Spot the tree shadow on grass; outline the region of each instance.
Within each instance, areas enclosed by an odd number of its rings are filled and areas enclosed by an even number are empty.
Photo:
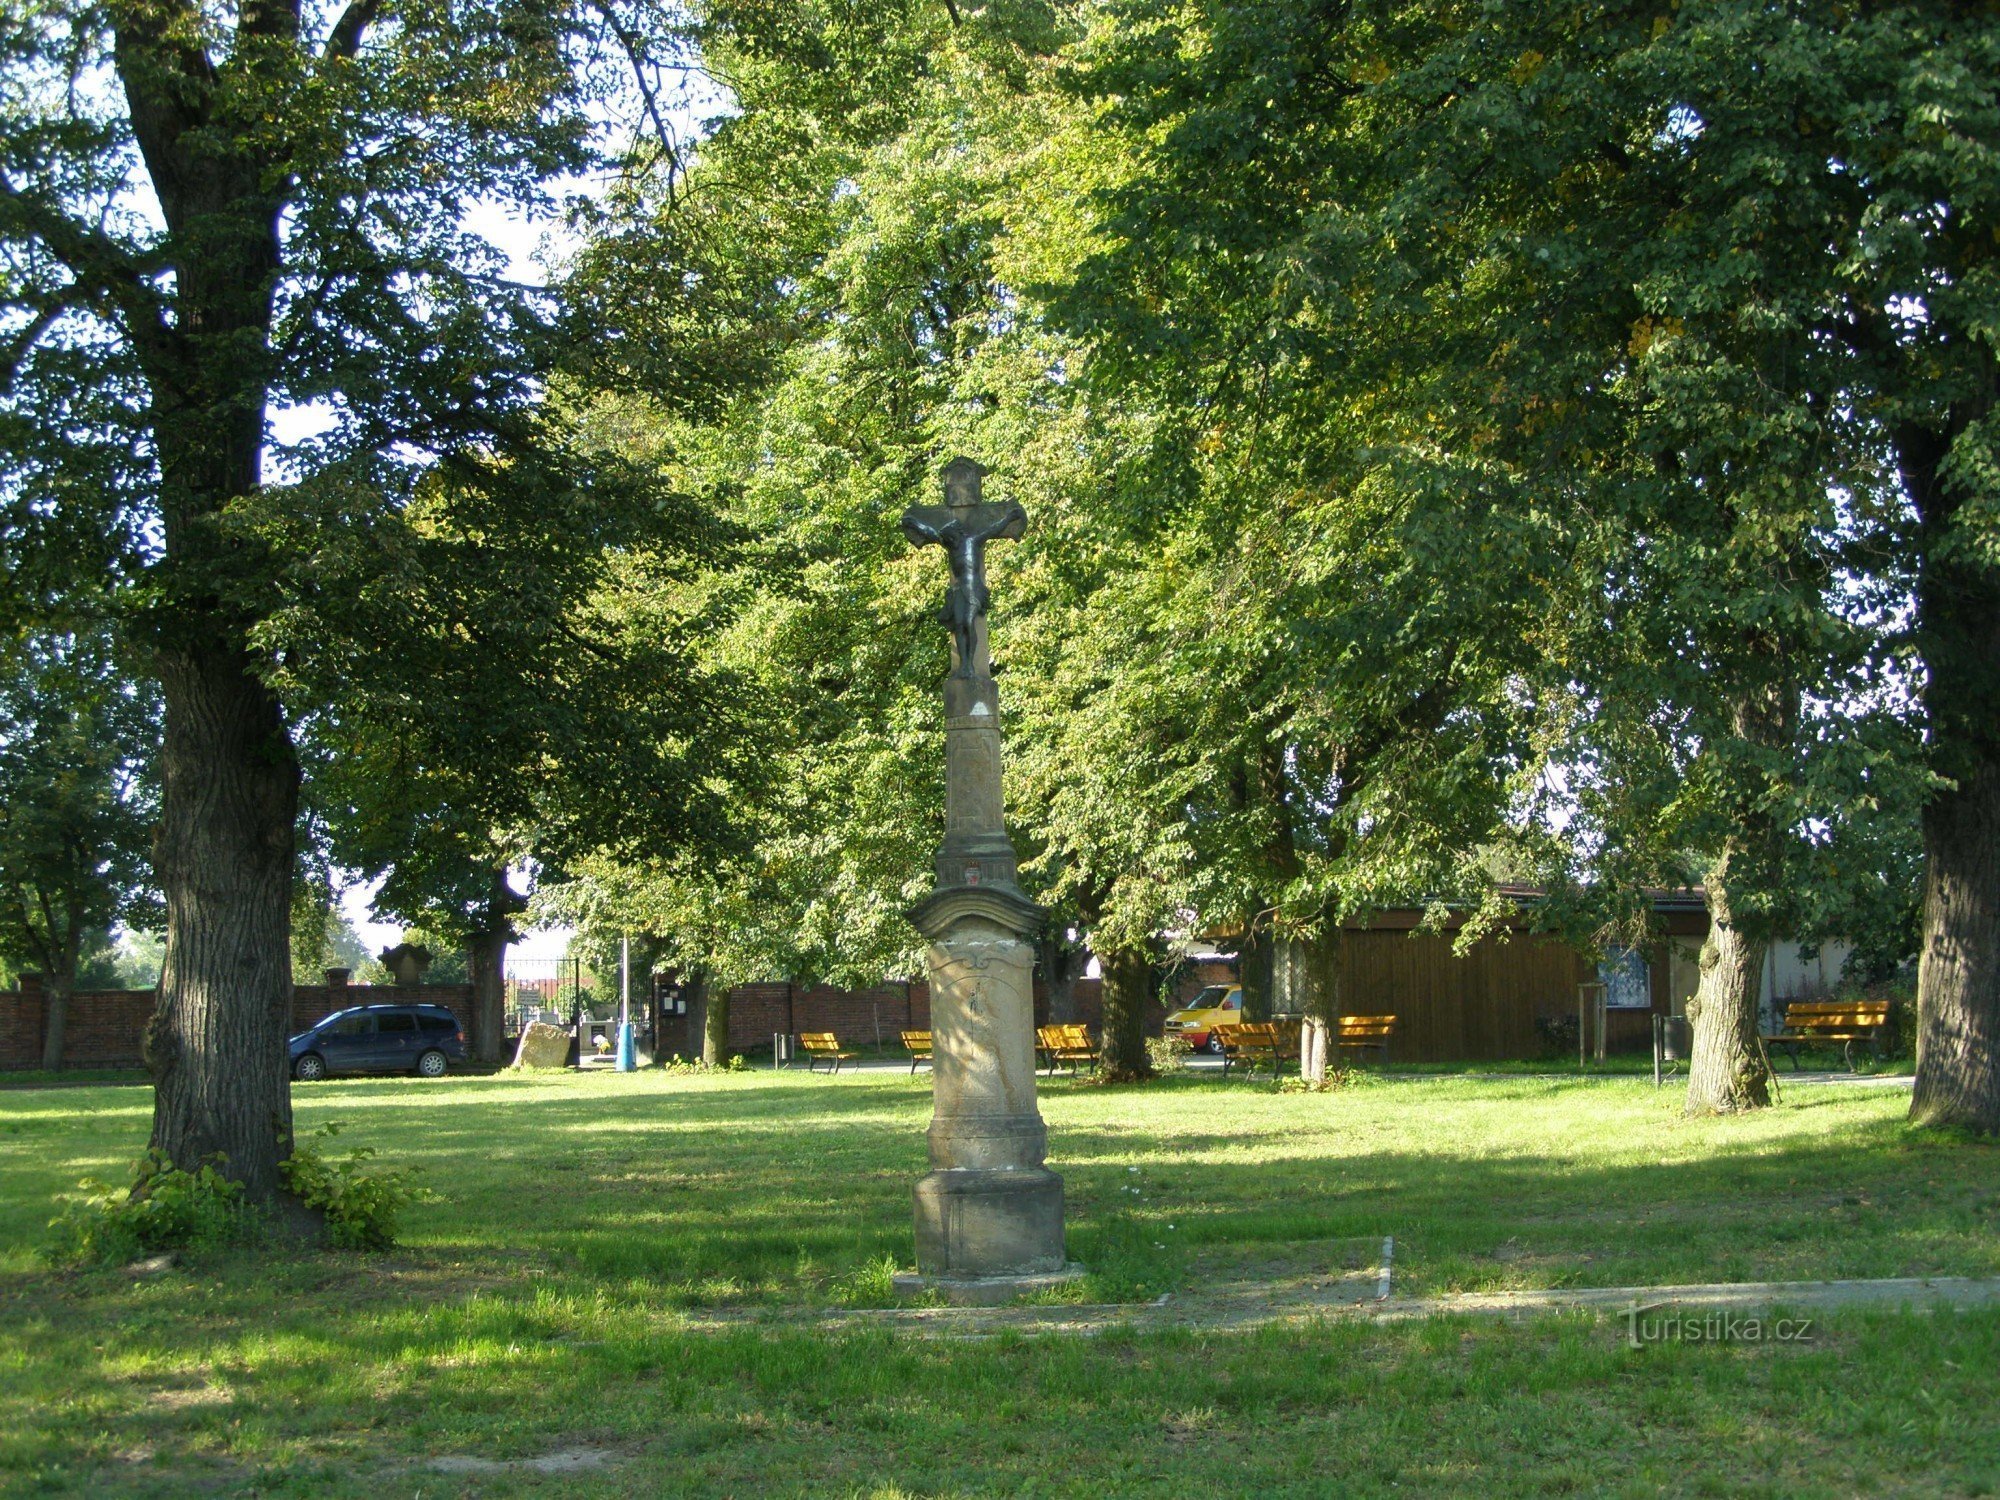
[[[1053,1090],[1052,1164],[1065,1176],[1071,1253],[1095,1273],[1084,1294],[1109,1299],[1189,1292],[1284,1245],[1286,1258],[1309,1263],[1313,1246],[1395,1235],[1400,1288],[1426,1291],[2000,1271],[2000,1197],[1990,1187],[1991,1152],[1943,1149],[1886,1118],[1862,1118],[1790,1133],[1783,1124],[1806,1110],[1818,1121],[1848,1097],[1800,1099],[1747,1126],[1694,1127],[1658,1119],[1640,1093],[1609,1101],[1624,1114],[1562,1113],[1545,1083],[1529,1081],[1427,1100],[1403,1090],[1278,1099],[1207,1081],[1159,1090]],[[909,1264],[912,1185],[926,1170],[927,1088],[727,1081],[719,1086],[634,1093],[507,1090],[486,1098],[344,1085],[315,1098],[300,1124],[345,1117],[351,1127],[336,1145],[369,1144],[391,1165],[413,1164],[440,1198],[406,1215],[407,1252],[441,1280],[524,1276],[524,1265],[564,1285],[685,1305],[818,1303],[852,1296],[852,1283],[884,1261]],[[1552,1109],[1543,1128],[1484,1136],[1540,1109]],[[1604,1137],[1632,1131],[1630,1149]],[[1284,1116],[1259,1117],[1260,1098]]]

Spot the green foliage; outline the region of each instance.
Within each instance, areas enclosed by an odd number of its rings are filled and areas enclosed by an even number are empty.
[[[698,1057],[685,1058],[675,1053],[658,1064],[660,1070],[669,1074],[684,1075],[745,1072],[749,1070],[749,1061],[742,1054],[731,1054],[725,1063],[711,1064]]]
[[[86,1178],[80,1185],[91,1197],[70,1205],[50,1225],[56,1235],[45,1253],[52,1264],[77,1267],[124,1264],[143,1256],[166,1252],[195,1254],[261,1241],[267,1228],[263,1214],[245,1201],[242,1186],[224,1174],[222,1160],[206,1162],[193,1172],[175,1168],[156,1150],[137,1163],[133,1185],[124,1189]]]
[[[1277,1092],[1284,1094],[1316,1094],[1334,1092],[1369,1085],[1377,1081],[1377,1076],[1357,1067],[1341,1064],[1328,1066],[1323,1077],[1315,1078],[1287,1075],[1276,1079]]]
[[[328,1242],[337,1249],[378,1250],[394,1246],[399,1213],[408,1204],[427,1200],[432,1194],[412,1181],[412,1168],[366,1171],[366,1163],[376,1155],[372,1147],[355,1147],[337,1159],[325,1154],[312,1143],[333,1141],[343,1127],[330,1121],[309,1134],[305,1141],[294,1141],[292,1153],[279,1166],[287,1186],[305,1207],[324,1213]]]
[[[168,719],[163,849],[161,872],[176,914],[163,1025],[173,1026],[182,983],[267,1017],[287,968],[268,888],[193,868],[252,849],[277,859],[295,838],[296,767],[304,766],[306,842],[349,868],[388,875],[383,910],[412,922],[503,932],[508,902],[492,900],[494,871],[591,847],[696,837],[719,818],[705,763],[728,759],[732,702],[659,638],[633,652],[630,625],[594,610],[594,585],[614,568],[670,570],[720,541],[704,514],[651,473],[568,444],[569,417],[550,412],[566,338],[555,293],[479,229],[485,216],[553,228],[563,217],[561,181],[675,174],[680,161],[664,96],[685,77],[692,47],[681,7],[602,0],[527,6],[508,0],[432,5],[149,2],[106,11],[91,0],[1,0],[0,322],[7,343],[0,381],[0,626],[88,609],[162,682]],[[213,1085],[158,1093],[165,1135],[206,1136],[216,1089],[260,1097],[244,1118],[286,1117],[267,1058],[226,1055],[257,1027],[223,1024],[176,1038]],[[198,919],[263,949],[247,967],[186,935]],[[204,799],[235,776],[267,785],[218,820]],[[272,1173],[240,1140],[233,1152],[263,1191]],[[235,719],[208,692],[249,705]]]
[[[320,984],[328,968],[342,967],[359,977],[373,958],[331,890],[309,876],[295,881],[291,933],[293,979],[298,984]]]
[[[91,1197],[69,1206],[50,1224],[56,1235],[46,1254],[51,1263],[66,1266],[116,1265],[159,1252],[198,1254],[231,1246],[260,1244],[269,1237],[269,1220],[264,1211],[246,1201],[242,1185],[226,1175],[226,1163],[219,1158],[190,1172],[174,1167],[156,1150],[139,1162],[131,1188],[116,1188],[90,1178],[80,1184]],[[394,1245],[398,1214],[408,1204],[429,1199],[429,1191],[411,1182],[410,1170],[366,1171],[374,1149],[361,1146],[332,1159],[313,1143],[332,1141],[342,1127],[330,1121],[295,1148],[280,1168],[289,1189],[307,1208],[324,1213],[328,1242],[339,1249],[378,1250]]]
[[[159,908],[148,863],[150,827],[156,808],[150,749],[157,737],[157,704],[151,691],[128,682],[102,630],[30,633],[0,641],[0,961],[14,971],[30,967],[66,987],[90,965],[93,980],[115,979],[115,965],[106,952],[112,923],[155,921]]]
[[[1184,1072],[1193,1050],[1192,1045],[1180,1034],[1146,1038],[1146,1050],[1152,1073],[1162,1075]]]
[[[1989,243],[1950,231],[1989,199],[1995,114],[1967,82],[2000,41],[1991,19],[1917,5],[1817,12],[1719,0],[1662,14],[1390,5],[1371,11],[1137,2],[1105,11],[1076,55],[1073,81],[1097,106],[1092,172],[1067,193],[1064,238],[1087,249],[1080,265],[1049,261],[1047,293],[1066,327],[1093,345],[1098,373],[1174,413],[1169,495],[1236,492],[1237,549],[1217,593],[1254,602],[1266,576],[1281,583],[1252,643],[1278,643],[1276,680],[1245,692],[1238,718],[1285,707],[1295,682],[1312,695],[1257,736],[1338,760],[1290,792],[1334,812],[1295,847],[1303,896],[1330,889],[1344,907],[1480,886],[1451,855],[1484,822],[1563,897],[1546,912],[1585,938],[1644,917],[1644,885],[1727,879],[1735,918],[1759,933],[1858,933],[1908,908],[1918,805],[1929,792],[1908,626],[1915,558],[1991,551],[1984,503],[1928,510],[1911,456],[1985,469],[1986,435],[1961,393],[1991,387]],[[1247,545],[1262,534],[1287,543],[1270,571]]]

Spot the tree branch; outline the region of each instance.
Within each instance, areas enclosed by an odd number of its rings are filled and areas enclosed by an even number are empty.
[[[641,96],[642,108],[668,164],[667,195],[670,207],[676,200],[676,184],[681,170],[681,157],[649,70],[644,39],[618,19],[612,0],[591,0],[592,6],[604,21],[626,58]]]
[[[133,338],[158,350],[169,336],[159,296],[145,279],[149,267],[102,230],[82,224],[36,197],[22,192],[0,177],[0,237],[10,233],[39,241],[71,274],[75,283],[63,293],[63,301],[73,304],[79,296],[107,298],[127,316]]]
[[[334,25],[326,41],[323,55],[328,60],[351,59],[356,56],[367,29],[378,16],[381,8],[380,0],[351,0]]]
[[[10,345],[0,368],[0,395],[11,395],[23,364],[35,345],[70,306],[70,289],[66,288],[39,309]]]
[[[296,41],[300,26],[299,0],[244,0],[239,9],[238,36],[272,37]]]

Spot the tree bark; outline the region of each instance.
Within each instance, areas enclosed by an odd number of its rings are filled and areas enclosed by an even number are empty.
[[[512,926],[473,933],[465,945],[471,992],[470,1045],[474,1060],[484,1063],[504,1062],[505,1000],[504,966],[506,950],[513,936]]]
[[[1989,359],[1983,388],[1954,408],[1941,429],[1906,428],[1897,435],[1903,478],[1919,514],[1921,564],[1917,590],[1917,642],[1926,667],[1925,702],[1932,744],[1932,766],[1941,781],[1923,815],[1926,867],[1923,944],[1919,963],[1917,1065],[1909,1119],[1922,1127],[1955,1127],[2000,1135],[2000,569],[1969,531],[1967,478],[1950,479],[1946,470],[1954,443],[1977,422],[1990,421],[2000,386]]]
[[[1344,959],[1346,943],[1345,927],[1330,915],[1320,935],[1310,941],[1307,967],[1306,1002],[1301,1034],[1301,1076],[1312,1084],[1324,1083],[1330,1069],[1337,1065],[1337,1027],[1344,1003]]]
[[[690,1009],[698,1014],[701,1042],[701,1060],[706,1066],[717,1067],[726,1064],[730,1051],[730,1002],[728,989],[713,984],[706,969],[699,969],[690,983]]]
[[[505,958],[508,947],[518,936],[512,920],[526,903],[508,884],[504,866],[493,870],[490,894],[482,915],[483,925],[467,942],[467,959],[472,992],[471,1050],[475,1060],[496,1065],[505,1061]]]
[[[1248,924],[1239,952],[1239,980],[1242,991],[1242,1019],[1247,1022],[1266,1022],[1272,1016],[1275,943],[1271,928],[1267,925],[1259,926],[1253,921]]]
[[[52,1072],[59,1071],[63,1065],[67,1018],[74,982],[72,975],[61,976],[51,973],[43,975],[43,1036],[42,1069]]]
[[[1045,988],[1048,1024],[1068,1024],[1077,1021],[1077,1005],[1075,997],[1075,983],[1082,970],[1083,950],[1063,937],[1045,933],[1036,943],[1037,961]]]
[[[1923,949],[1919,964],[1917,1067],[1910,1117],[1915,1125],[1960,1127],[2000,1135],[2000,765],[1990,765],[1960,778],[1956,786],[1935,796],[1923,818],[1927,858]]]
[[[1099,1063],[1100,1076],[1107,1082],[1134,1082],[1151,1076],[1152,1071],[1145,1045],[1145,1009],[1152,996],[1152,965],[1144,949],[1122,949],[1098,954],[1102,973],[1102,1006]]]
[[[166,899],[166,942],[156,1008],[147,1031],[145,1054],[156,1084],[152,1148],[188,1170],[217,1156],[254,1201],[275,1202],[283,1191],[277,1165],[290,1151],[291,1114],[286,1046],[292,1008],[288,918],[299,773],[278,705],[241,653],[187,649],[164,654],[163,818],[155,843],[155,868]]]
[[[1727,883],[1728,854],[1705,882],[1711,929],[1701,951],[1699,984],[1687,1012],[1692,1030],[1689,1081],[1683,1111],[1689,1115],[1731,1114],[1769,1105],[1769,1069],[1758,1041],[1762,969],[1767,945],[1765,939],[1749,936],[1732,921]]]

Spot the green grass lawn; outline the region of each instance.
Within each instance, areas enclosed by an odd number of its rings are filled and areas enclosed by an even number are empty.
[[[1467,1320],[938,1343],[880,1331],[815,1331],[815,1309],[885,1304],[888,1275],[910,1257],[910,1186],[923,1170],[928,1081],[880,1071],[832,1079],[755,1072],[709,1077],[598,1074],[331,1083],[298,1090],[301,1129],[334,1119],[391,1164],[416,1163],[438,1198],[408,1211],[403,1248],[387,1256],[219,1257],[138,1282],[114,1272],[53,1276],[36,1259],[47,1221],[81,1175],[118,1176],[144,1145],[151,1094],[135,1086],[0,1092],[0,1490],[10,1493],[985,1495],[1261,1493],[2000,1494],[2000,1315],[1838,1315],[1804,1345],[1623,1347],[1614,1327],[1576,1316],[1515,1324]],[[1073,1295],[1095,1302],[1313,1277],[1394,1234],[1398,1293],[1755,1279],[2000,1273],[2000,1150],[1908,1134],[1901,1091],[1787,1085],[1782,1107],[1742,1121],[1682,1122],[1676,1091],[1617,1076],[1575,1082],[1504,1076],[1391,1078],[1329,1095],[1280,1095],[1265,1082],[1172,1080],[1134,1091],[1049,1082],[1042,1103],[1069,1195],[1070,1250],[1092,1273]],[[719,1306],[767,1310],[771,1322],[722,1333],[690,1331],[689,1317]],[[493,1465],[558,1455],[551,1471]]]

